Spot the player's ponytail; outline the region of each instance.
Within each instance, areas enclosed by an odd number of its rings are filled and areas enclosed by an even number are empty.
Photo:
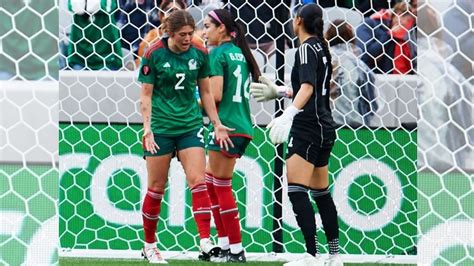
[[[310,3],[303,6],[297,11],[297,16],[303,19],[303,25],[305,30],[308,34],[315,35],[320,41],[322,43],[323,49],[329,62],[331,62],[331,55],[329,49],[328,44],[324,36],[324,25],[323,14],[322,10],[318,5],[314,3]],[[328,66],[332,68],[331,64]]]
[[[245,38],[245,33],[242,27],[232,16],[227,10],[221,9],[217,9],[210,12],[209,15],[213,23],[217,25],[224,24],[226,28],[228,35],[232,37],[235,44],[241,49],[244,56],[247,62],[247,65],[254,81],[257,81],[261,74],[260,70],[256,61]]]

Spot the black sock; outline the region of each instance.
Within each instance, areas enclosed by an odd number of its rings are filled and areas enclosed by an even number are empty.
[[[316,229],[315,214],[314,210],[310,202],[308,192],[308,188],[303,185],[292,183],[288,183],[288,193],[298,225],[300,228],[304,237],[306,246],[306,252],[314,256],[318,253]]]
[[[311,189],[311,194],[317,205],[320,214],[326,237],[328,241],[329,248],[330,254],[339,254],[339,228],[337,215],[337,211],[330,193],[327,187],[324,189]]]

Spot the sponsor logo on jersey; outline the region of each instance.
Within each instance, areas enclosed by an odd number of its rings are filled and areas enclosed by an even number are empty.
[[[147,65],[145,65],[143,66],[141,71],[144,76],[145,76],[149,75],[150,71],[150,67]]]
[[[163,68],[169,68],[170,66],[169,62],[166,62],[163,66]]]
[[[197,63],[195,59],[190,59],[188,62],[189,71],[190,70],[196,70],[197,68]]]

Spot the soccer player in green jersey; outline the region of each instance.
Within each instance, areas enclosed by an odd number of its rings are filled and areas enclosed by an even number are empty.
[[[142,254],[151,263],[166,263],[157,248],[155,234],[160,211],[160,206],[168,176],[168,171],[173,154],[179,152],[179,158],[186,174],[187,182],[192,194],[192,207],[194,216],[200,236],[200,247],[202,252],[209,256],[218,252],[219,248],[209,240],[211,213],[211,204],[204,179],[205,167],[205,158],[203,133],[203,121],[201,111],[195,99],[195,93],[196,83],[199,87],[202,103],[214,127],[214,134],[222,147],[234,147],[227,132],[233,130],[221,124],[209,86],[209,65],[207,51],[197,48],[191,44],[195,26],[192,16],[184,10],[176,10],[168,18],[166,28],[169,37],[164,38],[148,48],[143,57],[138,80],[142,82],[141,95],[141,110],[144,126],[143,144],[148,174],[148,188],[142,207],[143,224],[145,237],[145,244]]]
[[[245,39],[245,33],[228,11],[221,8],[210,12],[204,20],[205,34],[208,45],[214,46],[210,53],[210,84],[214,99],[218,103],[219,117],[223,123],[235,129],[229,136],[235,146],[225,150],[214,133],[210,133],[209,140],[207,144],[209,159],[206,171],[206,184],[212,204],[211,208],[218,233],[218,243],[221,249],[217,258],[213,257],[212,261],[245,262],[246,260],[241,241],[241,235],[238,211],[232,192],[232,178],[236,159],[242,156],[253,135],[253,127],[250,114],[249,101],[249,87],[252,77],[257,81],[260,75],[260,71]]]

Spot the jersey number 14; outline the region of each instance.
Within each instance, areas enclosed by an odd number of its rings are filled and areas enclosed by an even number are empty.
[[[242,101],[242,78],[241,67],[239,64],[233,73],[233,75],[237,78],[237,82],[235,91],[235,95],[233,95],[233,99],[232,97],[233,102],[241,103]],[[245,99],[249,99],[249,94],[248,89],[250,85],[250,75],[245,82],[243,91]]]

